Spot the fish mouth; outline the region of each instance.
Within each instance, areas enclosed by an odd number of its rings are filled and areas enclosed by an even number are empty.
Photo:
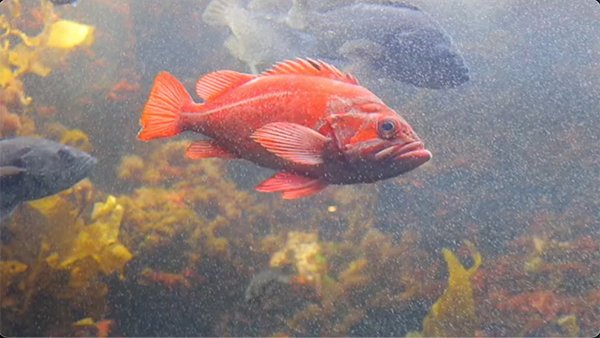
[[[432,156],[431,152],[425,149],[423,142],[419,141],[415,141],[401,146],[394,152],[395,159],[398,160],[420,159],[424,159],[424,162],[429,160]]]
[[[97,163],[98,162],[96,158],[90,155],[85,154],[85,156],[81,158],[80,162],[77,165],[74,169],[75,172],[78,173],[77,178],[82,179],[88,176],[91,171]]]
[[[394,145],[382,150],[375,154],[375,160],[381,160],[393,158],[393,160],[397,161],[408,162],[414,162],[417,166],[427,161],[432,158],[432,153],[425,148],[423,142],[419,141],[413,141],[398,145]]]

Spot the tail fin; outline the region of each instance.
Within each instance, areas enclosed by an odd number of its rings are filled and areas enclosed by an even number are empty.
[[[208,24],[212,26],[229,26],[228,16],[231,12],[230,13],[231,9],[240,8],[241,6],[238,0],[212,0],[208,5],[203,14],[202,19]]]
[[[180,119],[180,115],[184,108],[193,105],[192,98],[181,83],[173,76],[167,72],[160,72],[156,78],[151,91],[150,96],[145,106],[140,119],[140,123],[141,129],[138,134],[138,140],[147,141],[157,138],[167,137],[176,135],[181,132]]]

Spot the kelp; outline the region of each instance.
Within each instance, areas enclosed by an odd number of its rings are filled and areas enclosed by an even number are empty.
[[[69,20],[60,19],[54,12],[52,4],[47,1],[42,1],[40,7],[41,14],[40,19],[43,25],[42,31],[31,37],[16,27],[15,23],[20,14],[13,11],[12,15],[0,15],[0,88],[22,88],[20,77],[25,74],[29,73],[44,77],[49,75],[51,71],[63,62],[75,49],[90,47],[94,42],[94,27]],[[22,90],[18,94],[21,104],[27,105],[32,101]],[[18,42],[14,42],[15,38]]]
[[[473,265],[468,269],[464,267],[458,258],[449,249],[445,248],[442,251],[443,255],[448,267],[448,279],[447,286],[443,294],[432,306],[429,313],[425,318],[423,322],[423,336],[451,336],[474,336],[478,324],[471,280],[479,268],[482,263],[481,255],[470,241],[465,243],[473,259]]]
[[[116,198],[109,195],[104,202],[96,202],[89,216],[83,215],[88,199],[93,195],[88,193],[92,188],[89,181],[84,181],[66,191],[43,199],[30,202],[7,224],[3,231],[9,231],[14,235],[11,241],[2,245],[2,256],[21,260],[15,268],[2,269],[15,272],[5,275],[10,278],[7,285],[14,281],[18,281],[18,287],[3,288],[3,299],[11,299],[4,305],[3,318],[13,325],[33,325],[29,322],[47,308],[35,306],[42,299],[50,299],[58,305],[59,310],[43,315],[53,317],[53,322],[67,328],[69,323],[76,321],[72,314],[83,313],[94,318],[101,318],[105,310],[105,298],[109,289],[105,278],[114,275],[123,277],[124,267],[132,258],[132,253],[119,241],[121,221],[125,210],[116,202]]]

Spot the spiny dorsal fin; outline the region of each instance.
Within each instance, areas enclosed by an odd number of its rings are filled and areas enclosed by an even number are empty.
[[[319,76],[341,81],[352,84],[359,84],[355,77],[350,74],[341,71],[335,67],[320,60],[315,60],[308,58],[305,59],[301,58],[297,58],[294,60],[288,60],[278,63],[270,69],[262,73],[261,76],[292,74],[301,74]]]
[[[255,78],[255,75],[241,73],[227,70],[211,72],[199,79],[196,85],[196,93],[205,101],[213,99],[228,91],[233,88],[237,87]]]

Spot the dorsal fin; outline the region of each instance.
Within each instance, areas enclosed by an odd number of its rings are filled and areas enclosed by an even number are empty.
[[[199,79],[196,85],[196,94],[205,101],[213,99],[233,88],[237,87],[251,80],[257,76],[254,75],[241,73],[228,70],[223,70],[210,73]]]
[[[333,79],[352,84],[359,84],[355,77],[350,74],[341,71],[335,67],[320,60],[315,60],[308,58],[305,59],[301,58],[297,58],[294,60],[288,60],[278,63],[270,69],[262,73],[261,76],[292,74],[301,74],[318,76]]]

